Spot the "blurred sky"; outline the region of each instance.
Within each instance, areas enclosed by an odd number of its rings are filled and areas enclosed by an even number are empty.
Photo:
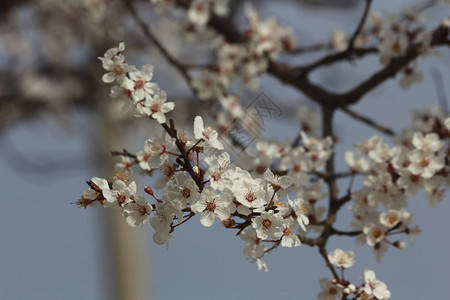
[[[92,166],[93,142],[97,134],[91,131],[96,117],[74,112],[72,125],[62,129],[60,123],[49,120],[40,120],[19,124],[4,133],[0,140],[0,183],[3,207],[0,212],[0,299],[106,299],[107,294],[103,289],[110,283],[102,281],[101,208],[78,209],[73,204],[86,188],[85,181],[99,174],[99,170]],[[319,279],[330,275],[316,249],[305,246],[289,249],[280,247],[265,257],[270,272],[258,272],[256,265],[250,264],[241,253],[245,244],[232,230],[224,230],[218,223],[206,229],[195,218],[174,232],[169,249],[151,242],[153,231],[148,225],[141,229],[143,239],[147,240],[152,276],[149,287],[156,299],[315,299],[320,290]],[[434,208],[429,208],[425,192],[409,200],[409,210],[422,231],[416,240],[414,248],[409,245],[402,251],[390,247],[380,265],[368,246],[356,246],[352,238],[331,238],[327,250],[332,251],[336,247],[355,251],[357,264],[346,272],[346,277],[357,284],[364,267],[374,270],[378,278],[387,284],[393,299],[447,299],[450,270],[448,255],[450,251],[450,205],[448,196]],[[438,66],[446,83],[450,80],[449,49],[441,49],[444,56],[420,61],[420,68],[426,79],[405,91],[400,90],[397,81],[392,80],[368,94],[354,109],[400,131],[411,124],[411,112],[438,103],[430,71],[431,67]],[[362,5],[350,10],[325,10],[298,5],[288,5],[288,1],[277,1],[276,5],[264,4],[260,13],[264,16],[275,15],[285,25],[294,27],[300,38],[300,43],[310,44],[326,37],[337,26],[350,33],[361,15]],[[380,66],[375,59],[367,59],[355,69],[347,63],[317,71],[314,79],[326,83],[328,88],[337,90],[352,86]],[[342,140],[337,146],[337,170],[346,170],[343,154],[353,143],[365,140],[377,132],[339,113],[335,122],[336,133]],[[296,135],[295,124],[282,117],[271,120],[265,130],[266,137],[282,139]],[[270,78],[265,78],[261,83],[261,88],[277,101],[296,100],[304,98]],[[58,170],[50,165],[50,172],[36,172],[23,166],[36,165],[49,159],[60,159],[70,164],[69,170]],[[426,12],[427,22],[436,26],[439,19],[449,14],[449,6],[442,5]],[[374,7],[383,12],[391,12],[412,1],[404,1],[386,4],[375,0]],[[347,210],[338,214],[338,226],[343,230],[350,228],[351,215]],[[126,147],[132,152],[137,152],[146,138],[142,136],[133,141],[135,148]],[[341,186],[342,192],[346,186],[345,181]]]

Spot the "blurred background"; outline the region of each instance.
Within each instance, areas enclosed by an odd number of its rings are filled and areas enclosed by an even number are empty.
[[[84,182],[95,176],[112,177],[116,160],[109,155],[111,150],[139,151],[155,130],[155,123],[138,121],[109,98],[109,86],[101,82],[103,71],[98,58],[108,49],[122,41],[127,43],[126,58],[138,67],[149,62],[156,67],[154,79],[168,94],[168,98],[177,104],[172,116],[178,125],[191,131],[193,116],[208,113],[194,101],[191,92],[181,76],[143,36],[119,1],[95,0],[2,0],[0,6],[0,180],[2,205],[0,217],[0,299],[315,299],[320,290],[319,279],[330,275],[317,251],[307,246],[290,249],[280,247],[265,257],[270,272],[260,272],[241,255],[245,244],[230,231],[216,224],[211,228],[204,228],[196,218],[176,230],[168,248],[153,243],[151,226],[137,229],[128,228],[123,219],[101,208],[78,209],[74,203],[88,186]],[[337,247],[355,251],[357,264],[346,272],[346,278],[358,282],[364,268],[372,269],[387,284],[393,299],[448,299],[450,238],[449,195],[435,208],[430,208],[424,191],[409,200],[409,210],[422,231],[412,248],[408,243],[405,250],[390,248],[379,265],[368,246],[356,246],[352,238],[331,239],[328,247],[330,251]],[[397,79],[392,80],[371,92],[352,108],[398,131],[411,126],[412,112],[439,104],[436,73],[444,84],[450,81],[449,49],[441,48],[441,56],[427,58],[418,65],[425,79],[406,90],[400,89]],[[350,35],[365,9],[362,1],[291,0],[268,1],[251,1],[262,17],[274,17],[284,26],[293,28],[301,46],[327,42],[332,31],[339,28]],[[246,94],[242,101],[249,104],[262,90],[279,104],[284,114],[269,120],[264,129],[265,137],[282,140],[293,136],[298,129],[293,112],[301,102],[313,106],[303,95],[268,76],[264,76],[257,91]],[[331,90],[346,90],[380,68],[377,57],[371,56],[352,63],[344,62],[315,71],[313,79]],[[177,35],[177,25],[158,16],[147,1],[135,1],[141,15],[167,47],[183,62],[200,57],[202,52],[185,51],[184,41]],[[344,152],[377,132],[339,112],[334,123],[339,141],[336,152],[337,170],[346,171]],[[424,23],[431,30],[450,14],[450,6],[438,3],[425,11]],[[388,15],[422,2],[409,0],[387,2],[374,1],[372,10]],[[314,52],[296,56],[282,56],[281,60],[294,64],[310,62],[327,52]],[[338,224],[342,230],[350,229],[351,212],[341,211]],[[242,1],[231,1],[236,22],[242,24]],[[151,184],[154,179],[135,173],[132,178],[141,186]],[[342,190],[348,185],[344,180]]]

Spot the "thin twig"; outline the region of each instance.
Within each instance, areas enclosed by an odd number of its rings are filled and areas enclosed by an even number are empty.
[[[366,48],[362,48],[352,49],[351,56],[349,54],[350,52],[347,50],[340,52],[332,54],[327,55],[310,64],[303,66],[294,67],[293,69],[306,73],[310,72],[320,67],[328,65],[339,62],[345,60],[349,60],[352,58],[359,58],[363,57],[368,54],[378,53],[378,49],[375,47],[370,47]]]
[[[162,126],[166,131],[172,138],[175,138],[175,143],[180,153],[182,160],[182,164],[184,168],[190,175],[195,182],[199,189],[202,191],[204,187],[203,179],[195,172],[191,164],[191,162],[188,155],[184,145],[179,141],[176,130],[171,129],[167,124],[168,123],[163,123]]]
[[[432,7],[440,2],[440,0],[431,0],[421,3],[419,3],[412,7],[412,11],[413,10],[417,12],[422,12]]]
[[[183,65],[180,61],[171,55],[158,39],[154,36],[149,27],[140,17],[133,5],[129,0],[122,0],[122,1],[139,26],[146,37],[149,40],[156,46],[161,53],[173,66],[177,68],[180,73],[185,79],[189,83],[191,82],[191,78],[187,71],[187,67]],[[190,84],[188,85],[193,89]]]
[[[273,246],[265,250],[264,249],[264,253],[267,253],[273,250],[278,247],[281,243],[281,240],[277,241],[276,241]]]
[[[336,280],[340,281],[340,279],[336,271],[333,266],[330,262],[328,258],[328,256],[324,246],[320,246],[319,248],[319,252],[324,259],[326,263],[326,266],[329,268],[333,275]]]
[[[355,174],[356,173],[352,172],[352,175],[350,179],[349,185],[347,189],[347,194],[351,194],[351,190],[354,182]]]
[[[134,162],[138,162],[137,156],[136,155],[129,152],[125,149],[124,148],[122,152],[118,151],[111,151],[111,155],[114,156],[122,156],[132,158],[136,161]]]
[[[330,48],[330,45],[326,43],[317,43],[319,44],[314,44],[301,47],[298,47],[291,50],[287,50],[286,53],[289,54],[300,54],[312,52],[320,50],[326,50]]]
[[[349,236],[356,236],[362,233],[361,231],[344,231],[338,230],[334,228],[331,228],[331,235]]]
[[[347,52],[351,53],[353,50],[355,41],[357,37],[360,33],[366,21],[370,8],[372,1],[373,0],[366,0],[366,3],[364,11],[360,21],[357,27],[354,32],[349,41],[348,47],[346,51]]]
[[[445,85],[442,79],[442,75],[438,69],[437,67],[433,67],[430,71],[431,74],[434,82],[437,96],[439,102],[441,107],[443,108],[447,115],[449,113],[448,102],[448,98],[446,94]]]
[[[353,118],[358,120],[385,134],[390,136],[394,136],[396,133],[391,129],[385,126],[380,124],[373,120],[356,112],[356,111],[352,110],[347,107],[341,107],[342,112],[343,111]]]
[[[175,225],[173,225],[171,226],[172,230],[177,227],[183,224],[192,218],[195,214],[196,213],[191,212],[190,214],[183,216],[183,218],[186,217],[186,219],[179,223]]]

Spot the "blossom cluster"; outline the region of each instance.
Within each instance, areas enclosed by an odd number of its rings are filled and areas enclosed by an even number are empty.
[[[301,245],[299,229],[306,231],[305,225],[309,223],[306,202],[301,197],[289,198],[288,191],[291,186],[309,183],[309,177],[304,173],[322,169],[326,161],[332,153],[331,140],[313,138],[302,132],[303,145],[285,149],[286,154],[273,144],[264,150],[257,144],[261,151],[266,151],[267,159],[283,158],[285,167],[283,173],[299,173],[294,176],[275,174],[270,170],[270,165],[265,165],[249,156],[246,164],[254,164],[254,169],[258,172],[250,172],[231,162],[230,155],[223,150],[225,146],[219,141],[217,131],[205,125],[202,117],[197,116],[193,123],[193,136],[189,136],[183,131],[177,131],[172,121],[169,127],[165,122],[167,109],[163,109],[168,103],[162,101],[159,112],[151,109],[161,92],[156,84],[151,82],[153,66],[146,65],[140,70],[126,64],[122,52],[125,46],[122,42],[119,46],[109,49],[101,59],[103,66],[108,72],[103,77],[103,81],[108,82],[117,81],[120,85],[112,90],[121,89],[135,107],[134,116],[146,115],[162,124],[163,129],[157,137],[148,139],[143,149],[134,155],[127,152],[119,153],[123,158],[119,168],[121,172],[112,183],[105,179],[96,177],[88,181],[89,188],[77,203],[83,207],[92,206],[99,203],[103,206],[120,210],[130,226],[143,226],[148,220],[155,231],[153,238],[157,244],[168,244],[175,228],[198,214],[201,224],[209,228],[218,219],[226,228],[237,228],[241,236],[247,243],[244,252],[252,261],[257,261],[260,269],[267,269],[262,257],[268,251],[263,242],[289,247]],[[153,188],[147,186],[144,191],[155,199],[155,204],[149,204],[137,190],[135,182],[128,183],[127,175],[132,165],[136,165],[149,174],[158,169],[163,174],[154,188],[162,190],[160,197],[156,195]],[[302,163],[293,170],[289,166],[293,157],[301,157]],[[208,149],[219,151],[217,155],[208,153]],[[296,180],[296,176],[303,177],[303,181]],[[287,201],[282,201],[283,196],[287,197]]]
[[[149,116],[161,123],[165,123],[166,119],[165,114],[171,111],[175,106],[173,102],[166,102],[167,98],[166,92],[158,87],[159,85],[151,81],[153,76],[154,67],[148,64],[143,66],[138,70],[134,65],[130,65],[125,62],[125,56],[122,54],[125,49],[125,45],[122,41],[117,47],[110,48],[103,57],[99,57],[103,67],[107,72],[103,75],[102,80],[106,83],[116,82],[120,84],[111,88],[111,97],[125,101],[124,110],[134,107],[134,114],[136,117]]]
[[[321,233],[327,221],[322,215],[327,206],[319,206],[328,195],[323,189],[324,182],[336,174],[327,174],[326,164],[334,153],[333,137],[316,138],[315,133],[320,127],[318,116],[311,110],[302,108],[297,115],[300,127],[297,139],[284,142],[257,140],[254,147],[248,147],[237,160],[233,162],[216,129],[205,124],[202,116],[196,116],[193,121],[192,134],[177,130],[173,121],[166,122],[166,114],[174,109],[175,104],[167,101],[167,94],[152,81],[154,67],[146,64],[140,69],[126,63],[123,53],[126,44],[122,43],[106,52],[100,59],[106,72],[101,79],[106,83],[118,83],[111,90],[111,97],[126,101],[126,108],[134,108],[134,116],[154,119],[163,127],[158,135],[147,140],[141,150],[134,154],[125,150],[114,154],[123,160],[115,166],[119,173],[110,181],[96,176],[87,182],[89,187],[77,202],[82,207],[99,205],[120,211],[128,224],[134,227],[150,223],[154,231],[153,239],[155,243],[168,246],[174,230],[197,215],[201,224],[207,228],[218,222],[228,229],[235,229],[245,244],[243,254],[258,265],[258,269],[268,271],[263,257],[276,247],[297,247],[306,237],[307,226]],[[415,113],[413,131],[406,131],[396,138],[396,146],[388,146],[378,135],[354,145],[355,151],[347,151],[345,159],[350,168],[350,186],[347,194],[339,202],[351,201],[353,233],[340,233],[356,236],[357,243],[373,246],[379,260],[389,245],[402,249],[406,246],[402,240],[390,241],[389,236],[400,233],[407,234],[412,242],[419,229],[412,225],[412,216],[407,210],[407,197],[415,195],[420,188],[427,191],[431,207],[441,200],[445,189],[449,184],[450,118],[445,118],[439,111],[431,109],[424,113]],[[287,44],[293,43],[291,33],[279,27],[273,20],[261,21],[252,8],[247,9],[249,21],[248,42],[256,47],[250,57],[260,56],[263,60],[274,59]],[[322,278],[319,299],[338,299],[351,294],[357,299],[390,299],[390,293],[384,283],[376,279],[374,271],[366,270],[362,274],[363,285],[357,286],[337,276],[331,281]],[[226,94],[222,88],[231,82],[224,76],[214,91],[207,90],[215,85],[194,85],[207,98],[216,96],[233,118],[245,118],[237,98]],[[248,61],[239,45],[224,44],[219,53],[219,74],[223,71],[229,75],[246,65]],[[154,200],[151,204],[138,191],[136,183],[128,180],[134,165],[150,176],[159,171],[161,175],[152,187],[146,186],[143,191]],[[327,255],[328,265],[343,270],[351,267],[355,264],[353,252],[337,249]],[[354,179],[360,175],[364,175],[363,188],[352,191]],[[208,73],[208,80],[217,80]],[[269,42],[264,35],[270,35]]]
[[[188,3],[187,11],[188,23],[189,30],[203,31],[206,25],[210,19],[212,14],[215,14],[219,16],[224,16],[228,15],[229,0],[193,0]],[[177,1],[171,0],[150,0],[151,3],[155,5],[158,11],[164,11],[175,6]]]
[[[406,131],[396,138],[398,144],[392,147],[382,141],[379,136],[374,136],[360,144],[355,144],[356,152],[348,151],[346,155],[346,160],[354,174],[366,174],[362,189],[350,193],[353,204],[350,208],[355,214],[351,226],[362,233],[356,237],[357,243],[372,246],[376,252],[377,258],[381,259],[389,244],[401,249],[405,248],[405,243],[401,241],[389,241],[387,237],[401,232],[406,233],[412,242],[419,229],[412,225],[412,216],[407,210],[407,197],[415,195],[420,189],[424,189],[430,201],[429,205],[433,207],[442,199],[446,187],[450,184],[449,173],[450,168],[448,159],[450,131],[450,118],[445,119],[439,115],[434,115],[432,110],[415,117],[415,133]],[[356,159],[355,155],[360,155]]]
[[[239,119],[251,133],[260,131],[258,124],[245,112],[238,95],[242,89],[235,89],[239,86],[246,88],[257,88],[260,77],[266,74],[270,61],[277,59],[282,52],[292,50],[296,44],[296,39],[292,29],[283,27],[274,19],[263,19],[250,4],[245,4],[245,16],[248,24],[241,39],[234,41],[222,37],[207,24],[212,18],[228,15],[228,0],[217,1],[205,0],[190,1],[186,6],[179,6],[186,12],[181,14],[182,18],[178,23],[183,24],[181,29],[185,34],[186,38],[197,42],[208,41],[208,48],[211,48],[214,59],[202,67],[197,66],[194,64],[187,66],[191,86],[195,91],[196,98],[203,101],[217,101],[222,109],[218,111],[217,121],[219,126],[227,126],[234,120]],[[168,0],[150,0],[158,11],[164,11],[167,7],[177,7],[176,1]]]
[[[94,178],[89,181],[90,187],[79,201],[79,205],[86,206],[100,203],[106,207],[121,209],[128,224],[132,226],[143,225],[149,218],[150,212],[154,210],[154,216],[149,221],[155,231],[154,241],[159,244],[168,244],[171,234],[177,225],[199,213],[202,226],[210,227],[217,218],[226,228],[236,228],[241,230],[241,237],[248,243],[244,252],[262,268],[266,268],[262,258],[265,253],[264,240],[280,244],[284,247],[300,246],[301,242],[296,232],[298,226],[304,230],[309,221],[305,204],[301,198],[289,199],[284,204],[280,200],[280,195],[294,182],[290,176],[276,176],[267,168],[261,178],[256,178],[247,171],[230,162],[230,155],[224,151],[218,156],[212,155],[204,157],[204,162],[209,166],[204,170],[198,167],[198,160],[191,172],[187,172],[186,163],[179,162],[187,154],[200,153],[206,148],[223,149],[223,145],[217,139],[217,132],[209,127],[204,127],[202,118],[198,116],[194,122],[194,139],[172,137],[164,130],[157,138],[147,140],[144,151],[137,154],[134,162],[145,170],[161,170],[165,177],[165,184],[162,190],[162,195],[159,199],[149,186],[144,190],[155,199],[156,203],[151,205],[143,200],[143,196],[136,193],[136,186],[134,182],[127,185],[123,177],[118,177],[112,184],[101,178]],[[181,152],[176,144],[181,145]]]
[[[322,290],[318,295],[317,300],[341,300],[345,295],[345,299],[349,299],[350,295],[354,297],[350,299],[361,300],[369,299],[378,300],[385,300],[390,299],[391,294],[384,282],[376,278],[375,272],[371,270],[365,269],[361,275],[361,279],[364,283],[359,286],[356,286],[349,281],[344,279],[343,276],[339,279],[336,278],[331,281],[329,279],[325,278],[320,279],[319,283]],[[345,252],[341,249],[335,249],[334,251],[328,254],[328,259],[331,265],[341,268],[342,272],[346,269],[351,267],[355,264],[353,251],[349,251]]]
[[[417,47],[417,51],[422,56],[439,54],[431,47],[432,34],[426,30],[422,22],[422,13],[416,10],[408,9],[399,14],[391,15],[387,17],[383,17],[380,13],[374,12],[370,14],[367,22],[353,43],[356,48],[361,48],[373,46],[379,51],[380,62],[384,65],[389,65],[392,60],[404,56],[411,46]],[[422,73],[418,69],[418,59],[416,59],[400,71],[402,77],[399,82],[401,87],[405,89],[414,83],[422,81],[423,77]],[[341,30],[334,30],[330,37],[329,45],[334,49],[338,51],[347,51],[349,39],[345,33]],[[441,26],[446,27],[450,27],[450,22],[448,18],[443,20]]]
[[[289,50],[294,48],[296,41],[292,29],[281,27],[274,19],[262,20],[256,11],[248,4],[245,10],[248,26],[245,32],[245,42],[241,43],[231,43],[223,39],[218,42],[215,48],[217,58],[215,68],[211,68],[203,71],[198,77],[194,79],[193,84],[200,92],[199,97],[202,100],[219,99],[224,97],[231,86],[232,82],[242,82],[247,86],[257,87],[259,77],[266,73],[268,66],[269,59],[275,60],[283,51]]]

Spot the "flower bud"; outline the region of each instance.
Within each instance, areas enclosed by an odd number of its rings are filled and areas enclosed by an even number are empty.
[[[152,196],[154,196],[153,190],[150,188],[152,187],[146,186],[144,187],[144,191],[148,194]]]
[[[406,245],[404,241],[399,240],[395,242],[392,244],[396,247],[401,250],[405,249]]]

